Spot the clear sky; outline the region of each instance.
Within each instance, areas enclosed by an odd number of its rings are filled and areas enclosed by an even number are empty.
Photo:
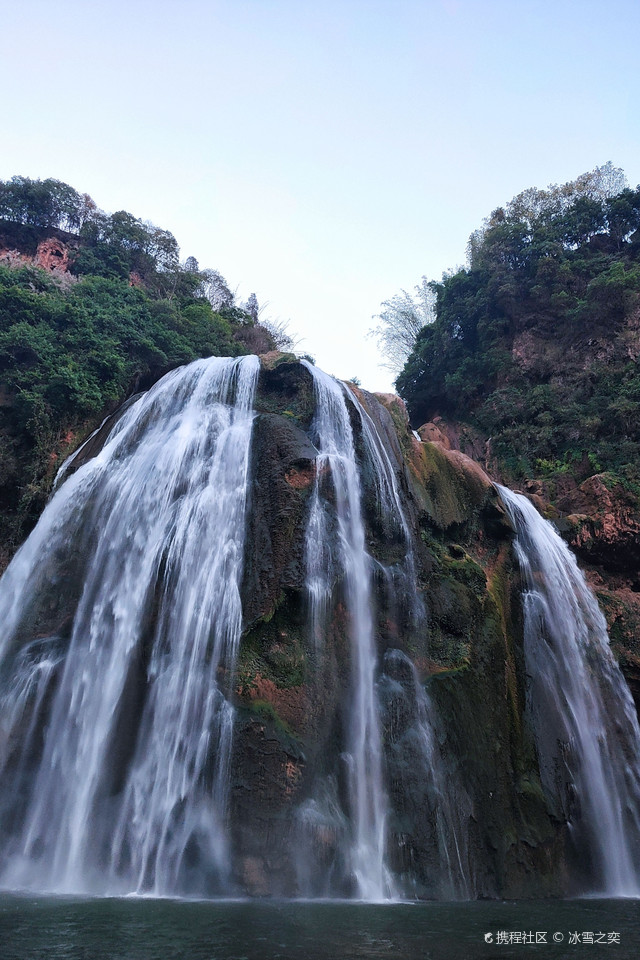
[[[90,195],[107,212],[124,209],[175,233],[183,254],[220,271],[243,300],[254,290],[269,317],[287,321],[322,368],[343,378],[358,376],[368,389],[390,389],[389,375],[379,367],[375,342],[366,336],[382,300],[464,262],[466,241],[490,211],[526,187],[566,181],[609,160],[624,168],[633,187],[640,181],[640,2],[634,0],[210,0],[0,0],[0,64],[4,84],[0,119],[0,176],[55,177]]]

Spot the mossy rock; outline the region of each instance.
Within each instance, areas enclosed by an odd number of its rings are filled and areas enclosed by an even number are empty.
[[[254,407],[257,412],[275,414],[297,421],[305,429],[309,429],[315,412],[315,403],[312,376],[306,367],[290,354],[279,354],[273,364],[269,366],[261,365]]]
[[[492,482],[478,465],[458,451],[447,450],[439,443],[421,443],[411,460],[418,496],[431,520],[441,529],[468,523],[476,512],[485,504],[492,488]]]
[[[296,734],[285,720],[280,716],[272,703],[266,700],[256,699],[238,708],[237,725],[241,727],[248,722],[251,723],[257,720],[264,725],[266,738],[276,740],[286,754],[297,759],[304,761],[305,757],[302,740]]]
[[[443,570],[446,575],[454,578],[467,586],[477,596],[483,596],[487,589],[487,576],[482,566],[475,560],[459,545],[448,545],[448,555],[444,554],[442,560]]]
[[[308,667],[308,653],[307,626],[299,598],[282,593],[277,604],[255,623],[242,639],[238,659],[238,676],[248,683],[252,676],[259,675],[271,680],[280,688],[288,688],[301,685],[305,680]]]

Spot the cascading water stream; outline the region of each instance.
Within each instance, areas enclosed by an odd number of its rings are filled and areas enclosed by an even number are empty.
[[[403,561],[393,573],[399,574],[402,581],[402,601],[406,606],[409,620],[414,626],[424,618],[425,609],[421,594],[418,589],[417,575],[411,535],[403,507],[396,477],[387,448],[373,420],[356,395],[352,393],[351,398],[359,414],[362,426],[362,434],[366,451],[373,470],[379,513],[387,528],[385,532],[387,538],[399,534],[403,547]],[[397,583],[393,585],[393,592],[398,594]],[[387,442],[391,444],[391,436]]]
[[[431,892],[447,899],[471,899],[474,887],[469,854],[468,825],[472,810],[472,804],[460,780],[454,759],[443,755],[440,747],[441,723],[432,700],[421,683],[415,666],[407,655],[398,649],[388,649],[383,658],[382,696],[386,701],[392,774],[399,780],[408,774],[416,779],[405,787],[419,791],[413,795],[413,802],[423,810],[432,828],[438,863],[430,869]],[[411,894],[414,880],[410,875],[405,875],[405,890]]]
[[[348,748],[348,758],[352,815],[351,865],[359,897],[366,900],[382,900],[396,894],[385,863],[387,800],[383,782],[381,736],[375,687],[376,655],[372,616],[370,559],[366,551],[359,474],[344,385],[303,360],[313,377],[316,406],[314,429],[319,454],[316,461],[316,477],[307,532],[306,550],[313,628],[317,638],[336,568],[344,573],[349,612],[353,657],[353,702]],[[324,476],[329,470],[333,486],[338,529],[338,544],[334,556],[327,535],[327,507],[320,491]]]
[[[589,854],[591,883],[596,893],[611,896],[640,896],[640,729],[630,692],[610,649],[605,619],[572,554],[553,528],[525,497],[498,485],[499,493],[516,530],[515,548],[525,584],[524,602],[526,667],[529,680],[528,703],[536,737],[542,781],[547,795],[564,806],[578,847]]]
[[[0,757],[4,780],[14,784],[13,808],[4,812],[14,829],[0,878],[4,886],[79,892],[149,891],[158,894],[218,892],[226,887],[229,862],[224,826],[233,711],[225,695],[225,675],[233,670],[241,628],[240,593],[253,399],[259,366],[258,357],[201,360],[169,374],[122,414],[99,454],[62,482],[30,538],[17,554],[0,584],[0,618],[4,626],[0,664],[5,718]],[[53,636],[20,646],[32,622],[44,618],[54,594],[68,605]],[[79,596],[65,596],[65,580],[83,585]],[[42,733],[35,735],[37,716]]]

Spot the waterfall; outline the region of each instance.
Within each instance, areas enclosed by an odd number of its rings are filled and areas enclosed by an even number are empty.
[[[297,424],[272,412],[282,402],[281,381],[265,372],[256,407],[265,413],[255,438],[255,463],[266,463],[279,488],[253,476],[254,499],[249,494],[258,357],[204,359],[168,374],[144,395],[130,400],[61,468],[50,503],[0,582],[0,887],[66,893],[219,896],[241,889],[353,896],[373,902],[410,896],[467,897],[482,889],[481,826],[473,814],[479,790],[449,751],[468,712],[454,708],[466,687],[421,680],[430,668],[418,569],[427,582],[436,560],[412,551],[419,500],[404,499],[399,447],[386,412],[364,395],[303,362],[313,382],[315,416],[305,436],[311,381],[297,367]],[[515,549],[522,574],[527,704],[551,826],[570,839],[568,873],[587,889],[606,895],[640,895],[640,730],[630,694],[609,648],[604,619],[568,548],[525,498],[499,487],[516,532]],[[247,644],[238,663],[243,617],[241,590],[259,583],[267,559],[244,570],[247,530],[260,530],[254,550],[291,547],[275,619],[245,610]],[[302,457],[307,485],[289,487],[281,475]],[[433,707],[441,694],[455,705],[445,724]],[[308,626],[308,670],[297,669]],[[275,488],[274,518],[260,513]],[[470,666],[481,681],[482,656]],[[310,437],[317,453],[312,481]]]
[[[0,867],[2,886],[77,892],[149,891],[157,895],[218,892],[227,888],[229,868],[225,823],[233,713],[225,680],[233,669],[241,630],[241,582],[253,399],[259,366],[258,357],[202,360],[170,373],[122,413],[99,454],[63,479],[30,538],[18,552],[0,584],[0,621],[4,624],[0,671],[4,721],[0,734],[0,771],[3,781],[2,829],[7,833],[8,857]],[[35,622],[50,625],[50,635],[25,643]]]
[[[528,704],[535,733],[543,788],[568,818],[576,849],[588,859],[591,887],[598,893],[611,896],[638,896],[640,892],[640,734],[636,712],[628,687],[610,650],[605,619],[574,558],[551,524],[543,519],[525,497],[499,486],[499,493],[516,530],[515,547],[524,582],[525,655],[528,680]]]
[[[351,398],[358,412],[362,427],[362,433],[366,454],[372,469],[379,516],[383,522],[384,538],[387,542],[396,539],[402,544],[402,561],[391,569],[383,568],[383,572],[391,582],[392,599],[396,604],[399,599],[404,606],[408,621],[414,627],[424,621],[425,609],[421,594],[418,589],[417,574],[410,530],[401,499],[396,477],[387,448],[372,418],[353,393]]]
[[[372,608],[371,559],[366,551],[360,479],[348,406],[349,393],[344,385],[309,363],[302,361],[313,377],[316,409],[313,431],[318,453],[306,542],[307,570],[313,632],[317,643],[335,573],[344,574],[352,649],[353,697],[346,755],[351,809],[351,834],[349,858],[358,896],[366,900],[381,900],[396,894],[385,860],[388,802],[383,780],[383,753],[375,683],[377,661]],[[337,523],[337,538],[329,538],[329,504],[323,492],[327,475],[331,478]]]
[[[428,895],[446,899],[471,899],[474,890],[468,836],[472,805],[458,774],[455,758],[443,755],[439,740],[442,735],[441,722],[431,698],[421,683],[415,665],[400,649],[388,649],[384,655],[381,694],[386,713],[390,776],[402,785],[402,793],[414,807],[422,811],[425,826],[423,842],[429,832],[432,856],[427,879],[429,884]],[[414,891],[416,880],[410,864],[405,864],[403,882],[408,895]]]

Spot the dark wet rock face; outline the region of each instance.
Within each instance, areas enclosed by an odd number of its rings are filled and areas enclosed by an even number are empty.
[[[565,826],[545,802],[525,713],[525,686],[518,576],[510,550],[512,531],[490,481],[477,464],[442,443],[419,443],[412,435],[400,400],[356,392],[387,448],[410,527],[418,593],[425,607],[418,621],[411,621],[405,603],[392,595],[385,569],[406,553],[407,545],[389,535],[375,505],[375,490],[357,416],[352,417],[355,446],[360,459],[367,551],[382,566],[372,574],[378,662],[376,670],[389,801],[387,862],[410,896],[532,896],[563,891]],[[238,852],[236,883],[255,893],[304,893],[304,875],[295,852],[305,848],[318,871],[328,864],[338,873],[342,827],[338,817],[317,813],[318,796],[327,791],[344,816],[349,816],[344,764],[353,663],[348,637],[351,612],[337,575],[321,649],[311,641],[305,579],[305,532],[318,455],[310,437],[314,403],[309,374],[298,364],[285,362],[262,372],[257,392],[243,596],[245,627],[238,663],[237,696],[241,706],[234,743],[230,821]],[[441,788],[427,769],[418,702],[426,683],[436,731],[433,746],[444,777],[457,785],[457,820],[443,818]],[[311,847],[304,847],[307,811],[317,814]],[[446,857],[458,859],[444,868]]]
[[[304,516],[306,503],[315,472],[316,450],[296,421],[277,414],[258,414],[255,421],[247,541],[248,549],[245,554],[244,599],[244,616],[249,622],[271,612],[284,589],[304,590]]]

